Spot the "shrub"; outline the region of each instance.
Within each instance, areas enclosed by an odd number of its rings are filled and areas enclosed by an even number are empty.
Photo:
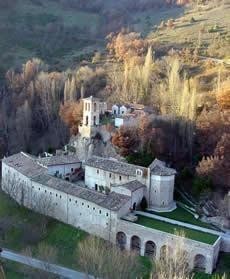
[[[192,190],[195,195],[198,196],[199,196],[199,194],[210,191],[212,187],[212,182],[211,178],[207,177],[200,177],[198,176],[194,178],[192,186],[193,188]]]

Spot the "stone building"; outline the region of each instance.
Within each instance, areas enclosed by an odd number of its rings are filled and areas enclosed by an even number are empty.
[[[89,138],[95,135],[98,130],[98,127],[100,123],[100,115],[105,113],[106,109],[107,108],[106,103],[102,102],[97,98],[96,98],[92,96],[91,97],[83,99],[82,98],[83,104],[83,118],[82,122],[79,127],[79,132],[83,138]]]
[[[178,240],[183,239],[185,252],[188,257],[188,263],[191,269],[196,267],[210,274],[216,265],[220,249],[230,252],[230,241],[228,237],[217,232],[172,220],[160,220],[163,218],[146,212],[137,211],[144,196],[147,198],[150,209],[165,211],[175,208],[173,197],[175,170],[167,167],[163,162],[156,160],[147,168],[136,166],[115,160],[96,157],[90,158],[85,164],[85,180],[74,183],[64,180],[65,176],[57,176],[56,171],[63,172],[81,167],[79,160],[74,156],[55,156],[51,158],[37,158],[23,152],[2,159],[2,189],[20,204],[38,212],[52,217],[117,244],[120,248],[131,249],[142,255],[159,258],[163,256],[167,246],[172,252]],[[208,242],[189,236],[185,238],[163,230],[154,223],[165,222],[172,227],[180,226],[185,231],[191,226],[202,239],[211,238]],[[150,227],[140,222],[141,218],[147,218],[149,222],[153,222]]]
[[[147,168],[126,163],[111,159],[98,157],[94,156],[85,162],[85,183],[88,187],[97,191],[103,189],[105,192],[107,187],[110,191],[112,186],[121,184],[136,180],[146,186],[145,195],[148,201],[149,208],[156,211],[173,211],[176,207],[173,196],[174,192],[174,183],[176,171],[173,169],[166,167],[165,163],[159,160],[155,159],[151,165]]]

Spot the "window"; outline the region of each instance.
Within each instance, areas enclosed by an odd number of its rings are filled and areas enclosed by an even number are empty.
[[[56,198],[58,195],[59,194],[56,194]]]
[[[40,187],[39,190],[40,192]]]
[[[69,202],[71,202],[71,198],[70,197]]]
[[[95,104],[94,102],[94,112],[96,112],[97,106],[96,102]]]
[[[99,210],[99,214],[101,214],[101,210]]]
[[[74,170],[74,168],[71,168],[71,172],[75,171]]]
[[[141,176],[142,176],[143,172],[142,174],[142,170],[138,169],[136,171],[136,175]]]
[[[89,204],[87,207],[89,208]]]
[[[97,174],[99,174],[99,170],[97,170]]]
[[[85,203],[82,203],[82,207],[84,204]]]
[[[95,210],[95,207],[93,207],[93,210]]]
[[[98,186],[99,185],[95,184],[95,191],[98,191]]]
[[[119,178],[120,182],[122,178],[120,175]]]
[[[50,192],[50,195],[52,195],[52,192]]]
[[[77,200],[75,200],[76,205],[77,204]]]
[[[107,218],[109,215],[107,212],[106,214]]]
[[[60,200],[62,196],[60,194]]]
[[[112,176],[111,172],[109,175],[110,179]]]
[[[45,193],[47,193],[47,190],[45,190]]]

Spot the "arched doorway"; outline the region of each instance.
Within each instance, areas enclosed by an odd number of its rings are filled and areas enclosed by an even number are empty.
[[[133,207],[134,212],[136,209],[136,202],[134,202]]]
[[[123,250],[125,249],[127,240],[126,236],[124,232],[118,232],[116,236],[116,242],[118,247]]]
[[[145,245],[145,256],[147,256],[151,258],[154,258],[156,254],[156,246],[154,242],[152,241],[147,241]]]
[[[132,236],[131,241],[131,250],[132,250],[136,252],[139,254],[140,254],[141,248],[141,241],[139,237],[137,236]]]
[[[163,245],[160,250],[160,258],[163,259],[167,258],[172,255],[172,249],[171,247],[167,245]]]
[[[205,256],[201,255],[202,254],[197,254],[194,259],[194,269],[200,271],[205,271],[206,267],[206,260]]]

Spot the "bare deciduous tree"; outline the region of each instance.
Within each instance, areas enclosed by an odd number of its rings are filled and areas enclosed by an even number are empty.
[[[127,278],[125,279],[137,278],[141,275],[137,255],[126,251],[121,251],[115,246],[96,237],[90,236],[79,244],[77,252],[78,257],[82,268],[86,273],[94,276],[94,278],[115,279],[120,279]]]

